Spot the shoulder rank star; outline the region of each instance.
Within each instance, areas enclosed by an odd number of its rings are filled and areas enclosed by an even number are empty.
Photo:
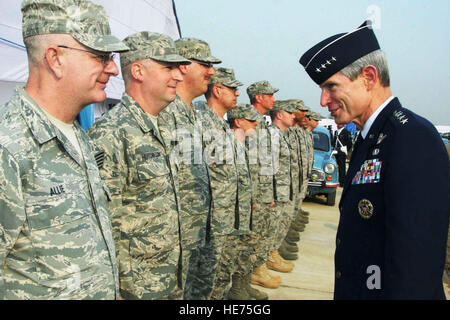
[[[402,124],[404,125],[408,122],[408,118],[406,116],[402,111],[398,110],[395,110],[393,114],[396,119]]]

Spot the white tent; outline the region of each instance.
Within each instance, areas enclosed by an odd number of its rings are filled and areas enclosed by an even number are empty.
[[[109,17],[112,33],[119,38],[122,39],[131,34],[141,31],[150,31],[162,33],[171,36],[174,40],[179,38],[180,36],[173,0],[90,0],[96,3],[103,5]],[[23,44],[21,27],[22,21],[21,6],[22,0],[0,0],[0,105],[9,100],[16,86],[25,84],[28,76],[28,70],[26,52]],[[111,79],[106,90],[108,98],[115,99],[120,99],[124,90],[123,81],[120,75]]]

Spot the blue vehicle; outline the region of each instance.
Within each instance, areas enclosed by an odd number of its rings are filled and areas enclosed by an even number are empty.
[[[324,195],[327,200],[326,204],[331,206],[335,205],[337,187],[339,186],[338,173],[338,169],[334,154],[335,152],[332,148],[331,139],[329,131],[324,126],[319,126],[313,130],[314,144],[314,162],[312,171],[309,179],[307,196],[312,197],[316,195]]]

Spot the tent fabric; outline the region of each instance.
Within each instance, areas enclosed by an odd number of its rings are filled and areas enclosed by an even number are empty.
[[[142,31],[150,31],[163,33],[171,37],[175,40],[180,37],[180,33],[173,0],[131,0],[127,1],[119,0],[90,0],[93,2],[103,5],[109,17],[112,33],[119,38],[122,39],[131,34]],[[13,93],[11,83],[19,85],[23,85],[26,81],[28,76],[28,69],[26,53],[22,38],[21,23],[22,25],[21,6],[22,0],[9,0],[7,1],[0,1],[0,103],[6,102]],[[124,90],[123,80],[120,74],[119,76],[111,78],[106,89],[107,96],[114,99],[120,99]],[[119,58],[115,61],[119,65]]]

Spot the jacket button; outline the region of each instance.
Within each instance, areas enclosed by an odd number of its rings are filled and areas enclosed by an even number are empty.
[[[341,273],[342,272],[338,271],[336,273],[336,277],[338,280],[341,276]]]
[[[338,238],[336,241],[336,246],[340,246],[341,242],[342,241]]]

